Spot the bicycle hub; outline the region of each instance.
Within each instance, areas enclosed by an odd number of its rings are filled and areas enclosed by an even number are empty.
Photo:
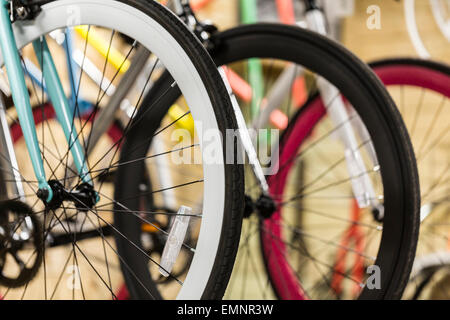
[[[52,189],[53,193],[53,199],[49,202],[46,201],[48,195],[48,191],[44,189],[38,190],[37,195],[40,199],[44,201],[48,210],[55,210],[61,207],[64,201],[68,201],[72,202],[78,210],[83,211],[87,211],[93,208],[93,207],[97,202],[98,199],[97,194],[94,190],[92,185],[85,183],[80,184],[74,191],[67,191],[64,187],[59,181],[55,180],[50,180],[48,183]]]

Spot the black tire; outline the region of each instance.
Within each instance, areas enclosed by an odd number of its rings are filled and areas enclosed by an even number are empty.
[[[416,88],[420,88],[444,96],[449,97],[449,90],[442,94],[443,88],[449,88],[446,81],[437,80],[436,75],[450,77],[450,67],[444,64],[438,62],[413,58],[394,58],[375,61],[368,64],[373,69],[375,73],[380,74],[382,81],[386,81],[387,90],[391,86],[406,86]],[[444,250],[447,243],[448,237],[440,236],[438,241],[429,236],[438,237],[438,234],[432,228],[428,229],[422,225],[421,229],[424,233],[420,233],[425,239],[419,238],[416,260],[421,258],[420,250],[421,246],[425,253],[431,254]],[[430,277],[423,277],[425,282],[419,282],[415,280],[418,272],[412,275],[404,295],[410,294],[410,287],[416,287],[417,292],[412,299],[416,299],[421,293],[440,265],[436,265],[422,272],[424,273],[431,272]],[[293,118],[293,123],[308,110],[309,106],[319,96],[314,96],[307,102]],[[413,145],[418,149],[423,137],[421,136],[411,137]],[[423,174],[426,175],[427,170],[419,165],[418,163],[419,175]],[[435,124],[437,132],[443,129]],[[402,70],[406,70],[411,69],[408,73],[402,74]],[[399,67],[405,69],[394,71],[391,70]],[[286,130],[283,134],[287,135],[290,130]],[[422,184],[422,191],[427,189]],[[439,145],[445,146],[445,141]],[[408,126],[408,130],[415,130]],[[444,231],[440,234],[446,234]],[[417,141],[413,140],[417,137]],[[426,205],[422,202],[422,206]],[[415,133],[410,131],[411,134]]]
[[[411,143],[401,117],[392,100],[381,83],[365,64],[339,45],[314,33],[295,27],[270,24],[254,24],[256,25],[243,26],[213,35],[214,49],[211,53],[218,66],[251,58],[271,58],[295,62],[325,77],[331,82],[349,99],[358,106],[357,110],[373,138],[376,146],[383,146],[380,162],[384,164],[383,180],[395,191],[388,195],[385,201],[397,214],[387,216],[380,251],[376,263],[382,271],[381,290],[371,290],[365,289],[359,299],[399,299],[407,282],[414,258],[419,226],[420,195],[416,165]],[[159,110],[159,117],[154,117],[150,123],[155,132],[170,103],[166,104],[166,108]]]
[[[449,130],[445,121],[446,110],[443,106],[448,104],[450,97],[450,66],[439,62],[412,58],[393,58],[373,62],[368,65],[380,76],[382,81],[386,82],[387,87],[401,88],[402,96],[410,98],[414,105],[404,101],[403,97],[399,98],[399,109],[404,112],[407,125],[411,136],[412,143],[415,148],[422,191],[422,209],[430,205],[432,209],[421,223],[415,263],[411,277],[403,298],[414,299],[422,299],[421,294],[427,286],[433,282],[435,272],[446,267],[444,261],[440,261],[439,254],[447,252],[450,228],[448,224],[449,205],[447,200],[449,183],[438,169],[440,163],[447,164],[444,153],[449,151]],[[433,114],[434,121],[423,120],[428,127],[418,132],[416,124],[417,119],[426,119],[427,114]],[[414,98],[413,91],[421,89],[422,98],[417,103]],[[423,159],[423,146],[433,145],[432,149],[427,149],[427,159]],[[430,170],[439,171],[431,181],[427,175]],[[430,95],[438,97],[438,102],[433,103],[433,100],[429,100]],[[441,290],[447,299],[449,293]],[[438,144],[435,140],[434,136],[439,137]],[[438,162],[429,160],[437,157]],[[424,99],[425,94],[428,99]],[[439,114],[436,110],[441,110]]]
[[[137,8],[159,22],[178,42],[191,58],[209,94],[220,130],[225,137],[225,129],[236,129],[237,125],[226,89],[213,62],[199,41],[188,30],[183,23],[166,9],[154,1],[132,0],[120,0]],[[239,165],[225,165],[225,212],[220,242],[214,265],[202,298],[207,299],[218,299],[222,298],[230,276],[238,246],[242,220],[244,196],[243,177],[243,167]],[[129,134],[123,145],[120,162],[125,162],[131,159],[138,159],[145,156],[151,142],[151,138],[157,127],[151,125],[152,121],[170,101],[169,95],[157,102],[154,108],[155,112],[146,112],[151,105],[155,96],[151,92],[157,92],[161,86],[155,85],[147,96],[135,118],[140,120],[131,126]],[[132,299],[141,299],[162,298],[150,276],[147,266],[147,258],[122,237],[116,235],[116,240],[118,252],[128,264],[137,267],[130,271],[121,260],[121,265],[127,287]],[[138,200],[135,196],[138,192],[138,183],[143,175],[144,166],[142,162],[124,166],[117,173],[115,185],[115,199],[131,199],[120,202],[127,207],[131,209],[138,209]],[[114,222],[118,229],[129,237],[136,244],[140,244],[140,220],[122,214],[114,213]],[[166,74],[162,79],[170,80],[170,75]],[[132,273],[136,274],[142,284],[137,279]],[[165,81],[160,79],[160,83]]]
[[[213,38],[217,48],[213,53],[213,57],[218,65],[226,64],[254,57],[279,59],[297,63],[323,76],[337,87],[354,105],[374,140],[374,144],[383,148],[378,160],[385,165],[383,176],[384,185],[391,183],[395,185],[395,194],[386,194],[386,208],[393,199],[403,199],[393,207],[395,214],[386,214],[385,225],[379,254],[375,264],[379,266],[382,273],[381,290],[363,290],[360,299],[400,299],[407,282],[414,258],[419,228],[420,192],[415,158],[406,128],[394,103],[381,83],[370,69],[358,59],[342,47],[314,33],[294,27],[266,24],[239,27],[219,34]]]

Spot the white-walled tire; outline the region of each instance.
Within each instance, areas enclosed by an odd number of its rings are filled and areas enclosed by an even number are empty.
[[[236,123],[227,91],[214,64],[201,44],[185,27],[181,21],[160,5],[154,1],[134,0],[109,1],[101,0],[63,0],[50,2],[42,6],[42,11],[34,21],[14,22],[14,30],[18,47],[22,48],[34,40],[55,30],[78,25],[89,25],[114,30],[131,38],[144,46],[153,53],[170,73],[186,101],[195,122],[202,124],[203,130],[214,130],[225,135],[226,129],[236,129]],[[201,207],[201,221],[195,247],[195,252],[190,267],[175,296],[180,299],[220,299],[224,293],[233,264],[239,240],[243,203],[243,168],[238,165],[225,165],[225,161],[218,164],[202,164],[203,203]],[[151,295],[152,288],[140,290],[133,287],[131,278],[137,276],[129,267],[134,265],[123,257],[122,252],[118,258],[132,298],[161,298],[157,294]],[[115,209],[123,196],[124,190],[115,190]],[[115,220],[113,233],[116,238],[124,237]],[[225,145],[219,140],[220,157],[225,160]],[[202,154],[202,139],[199,140],[199,149]],[[130,210],[120,204],[120,209]]]

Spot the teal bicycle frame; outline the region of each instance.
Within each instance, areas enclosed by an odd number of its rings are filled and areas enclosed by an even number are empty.
[[[28,151],[36,178],[38,182],[39,190],[46,191],[47,196],[45,201],[50,202],[53,197],[53,192],[47,181],[33,117],[29,94],[25,81],[25,77],[21,62],[12,27],[12,23],[8,9],[10,2],[6,0],[0,0],[0,48],[6,68],[8,79],[10,83],[12,96]],[[85,154],[78,138],[78,135],[74,126],[74,117],[65,94],[52,57],[47,44],[46,39],[43,37],[34,41],[33,45],[35,53],[43,71],[44,79],[48,92],[49,97],[66,138],[79,175],[83,182],[88,183],[92,185],[92,180],[86,164]]]

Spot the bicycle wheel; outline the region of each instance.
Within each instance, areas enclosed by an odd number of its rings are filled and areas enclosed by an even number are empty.
[[[447,84],[449,68],[442,64],[414,59],[392,59],[372,63],[371,67],[383,82],[397,103],[403,115],[411,135],[418,159],[418,164],[422,189],[421,234],[417,253],[418,257],[434,251],[438,252],[448,250],[448,221],[447,217],[448,207],[448,180],[446,176],[448,169],[448,160],[445,156],[448,152],[448,121],[444,113],[448,99],[449,88]],[[413,287],[420,288],[421,282],[414,276],[407,289],[410,293]],[[343,256],[342,259],[348,264],[356,268],[357,263],[348,257]],[[307,103],[311,105],[319,104],[319,97]],[[299,121],[308,115],[299,112]],[[364,241],[364,237],[353,237],[360,241]]]
[[[411,275],[410,283],[414,284],[407,287],[404,294],[404,298],[411,300],[448,300],[450,292],[449,284],[450,268],[450,255],[448,251],[436,252],[416,258]]]
[[[424,59],[437,58],[444,58],[449,49],[450,35],[450,2],[447,0],[431,0],[425,1],[405,0],[404,5],[405,16],[407,29],[412,43],[419,56]],[[432,32],[428,32],[428,36],[424,36],[426,30],[430,31],[430,28],[434,28]]]
[[[16,118],[14,107],[5,110],[4,119],[11,127],[17,164],[12,173],[2,169],[2,192],[0,228],[0,295],[6,299],[115,299],[118,286],[127,278],[133,298],[156,299],[163,297],[151,279],[149,264],[163,269],[160,262],[146,251],[143,244],[128,233],[137,222],[165,246],[169,232],[168,220],[181,216],[180,208],[194,205],[185,200],[176,211],[154,210],[152,202],[156,190],[138,198],[147,203],[135,211],[123,204],[130,200],[122,197],[127,185],[121,185],[118,191],[112,182],[123,179],[117,173],[119,167],[132,167],[146,159],[136,159],[131,151],[125,163],[119,156],[125,142],[139,126],[143,115],[155,106],[141,104],[145,92],[155,92],[153,84],[168,71],[174,81],[152,98],[159,100],[174,91],[182,95],[189,115],[206,130],[221,133],[236,126],[230,103],[218,72],[202,46],[177,18],[157,3],[137,0],[129,1],[102,1],[98,0],[47,2],[33,22],[15,22],[13,26],[24,67],[34,112],[38,138],[46,174],[61,203],[44,204],[36,195],[37,185]],[[189,147],[200,155],[201,162],[195,164],[196,179],[175,184],[169,189],[204,195],[190,216],[196,222],[195,239],[187,236],[182,244],[189,247],[188,265],[182,276],[177,276],[175,265],[170,277],[176,286],[166,298],[217,298],[223,294],[232,266],[240,230],[243,187],[241,165],[224,165],[224,161],[210,163],[202,160],[205,146],[212,146],[200,140]],[[85,154],[93,190],[85,185],[73,166],[72,150],[74,143],[68,144],[51,107],[43,72],[30,66],[44,64],[46,55],[42,55],[43,39],[47,41],[63,86],[72,90],[67,96],[72,110],[72,128]],[[116,128],[116,117],[106,124],[101,121],[103,116],[114,104],[115,95],[125,86],[126,93],[115,113],[121,120],[120,130]],[[138,73],[131,80],[127,73],[137,65],[144,49],[148,52]],[[174,152],[170,139],[162,141],[164,150],[152,158]],[[225,156],[225,146],[219,140],[214,149],[219,160]],[[64,58],[72,58],[79,68],[77,73],[66,67]],[[68,40],[71,33],[79,34],[70,50]],[[123,251],[132,251],[140,260],[131,260]],[[2,160],[13,154],[2,149]],[[170,130],[169,126],[159,134],[165,137]],[[136,143],[143,143],[149,138],[148,134]],[[90,204],[77,197],[91,198]],[[149,182],[140,176],[141,185]],[[89,196],[94,190],[99,199]],[[20,194],[19,184],[23,186],[24,193]],[[30,44],[39,38],[37,46]],[[103,40],[104,47],[95,44]]]
[[[362,119],[363,126],[369,134],[370,139],[358,142],[377,191],[375,199],[381,199],[386,214],[380,222],[373,207],[363,209],[365,222],[360,225],[374,237],[371,245],[358,250],[346,248],[352,255],[364,258],[364,271],[360,280],[344,278],[352,283],[342,294],[321,294],[306,292],[307,285],[315,281],[314,286],[331,288],[330,283],[336,269],[333,264],[338,253],[340,236],[356,222],[348,217],[348,208],[354,201],[351,180],[346,172],[345,150],[325,133],[338,131],[329,120],[324,107],[302,109],[302,114],[308,114],[308,120],[297,126],[299,117],[294,117],[296,110],[293,101],[302,100],[298,96],[293,100],[290,94],[292,88],[298,88],[297,73],[293,73],[286,95],[279,100],[278,111],[283,111],[290,126],[283,134],[279,150],[279,161],[273,160],[265,163],[270,167],[279,167],[269,178],[271,197],[276,208],[275,212],[257,200],[261,194],[249,169],[246,176],[247,201],[246,212],[251,217],[245,220],[237,259],[225,298],[269,298],[275,295],[285,299],[306,298],[346,298],[379,299],[399,298],[407,281],[414,256],[418,227],[419,193],[416,168],[412,150],[405,127],[395,106],[383,87],[366,66],[345,50],[329,40],[308,31],[294,27],[268,24],[247,25],[212,35],[211,42],[215,45],[211,52],[217,64],[226,66],[245,77],[247,63],[250,59],[259,58],[262,62],[264,94],[258,104],[268,104],[270,93],[283,70],[293,66],[304,71],[303,85],[306,89],[306,97],[314,97],[317,91],[316,80],[320,78],[325,79],[340,90],[334,98],[340,97],[339,92],[358,114],[345,122],[355,125]],[[288,142],[294,141],[298,148],[308,134],[318,124],[319,120],[324,120],[325,126],[319,131],[324,137],[314,145],[320,145],[325,159],[335,157],[340,160],[333,166],[324,167],[328,162],[322,163],[316,159],[308,159],[305,174],[315,175],[319,184],[313,183],[317,189],[329,185],[335,187],[332,194],[313,192],[310,196],[302,195],[302,185],[284,183],[286,176],[293,172],[293,163],[298,164],[297,148],[286,148]],[[298,229],[295,220],[304,217],[329,225],[326,233],[316,229],[306,244],[299,235],[308,234]],[[380,267],[381,287],[377,289],[363,286],[369,275],[364,272],[372,264]],[[234,93],[241,98],[241,108],[250,127],[260,114],[262,107],[255,116],[247,106],[252,101],[252,95]],[[161,104],[160,113],[148,121],[148,127],[156,131],[171,104],[178,98],[174,95],[169,102]],[[311,270],[300,283],[296,275],[293,259],[304,262],[314,269],[313,263],[318,261],[319,268]],[[340,171],[342,182],[333,184],[328,174]],[[310,202],[310,210],[306,211],[296,207],[300,200]],[[370,162],[370,148],[362,147],[371,145],[376,152],[376,164]],[[322,221],[317,213],[323,210],[330,220]],[[331,250],[317,250],[317,244],[325,245]],[[315,247],[314,254],[306,255],[311,245]],[[303,132],[303,136],[292,130],[293,126]],[[258,247],[259,239],[261,235],[262,255]],[[262,128],[275,128],[270,124],[266,123]],[[354,292],[353,283],[358,284],[358,290]],[[270,140],[266,135],[259,142]],[[255,208],[259,215],[251,215]],[[289,184],[289,192],[283,188]],[[319,241],[311,244],[310,239]]]
[[[450,250],[449,241],[450,231],[448,191],[450,187],[448,172],[449,168],[449,159],[450,133],[448,112],[450,93],[449,79],[450,75],[450,68],[446,65],[436,62],[413,59],[391,59],[372,63],[371,66],[385,84],[397,103],[407,125],[416,154],[420,180],[422,205],[421,210],[421,226],[416,259],[438,252],[445,252]],[[418,282],[412,280],[409,286],[414,287],[420,286]]]

